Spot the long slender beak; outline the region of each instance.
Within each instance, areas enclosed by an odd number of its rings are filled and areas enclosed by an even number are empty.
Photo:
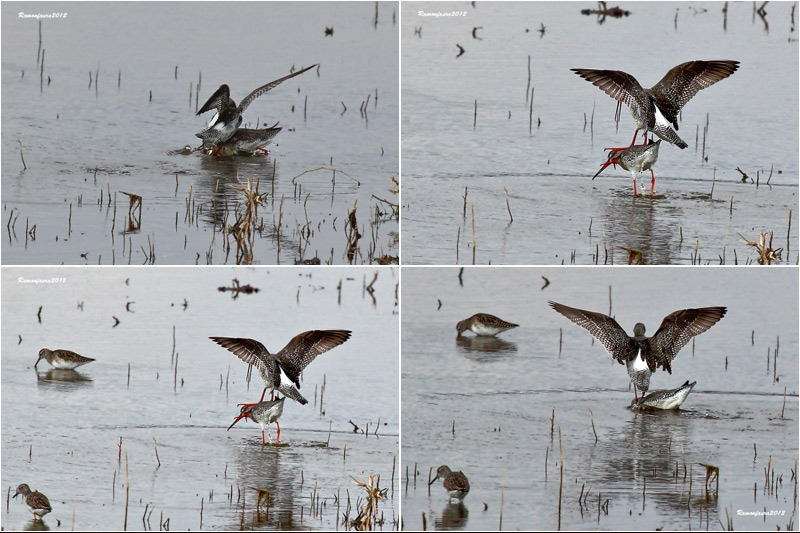
[[[240,420],[244,418],[247,418],[248,415],[244,414],[241,414],[236,417],[234,421],[229,427],[227,430],[229,430]]]
[[[608,167],[608,166],[613,164],[616,169],[616,165],[619,160],[618,156],[617,158],[610,159],[610,160],[603,164],[601,168],[598,171],[592,178],[592,180],[593,180]]]
[[[439,476],[437,472],[437,475],[430,481],[429,486],[433,484],[435,481],[439,479]]]

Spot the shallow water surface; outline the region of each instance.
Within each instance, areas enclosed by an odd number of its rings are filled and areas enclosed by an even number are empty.
[[[390,489],[378,507],[385,530],[396,529],[399,472],[391,483],[399,448],[398,382],[399,376],[395,268],[380,269],[371,294],[364,289],[375,273],[353,268],[214,268],[107,269],[100,267],[2,268],[2,357],[2,482],[6,488],[25,483],[49,496],[54,511],[44,518],[49,528],[102,529],[123,529],[127,503],[127,529],[156,529],[169,518],[171,529],[345,529],[344,518],[354,519],[366,493],[356,482],[365,482],[371,474],[381,489]],[[264,385],[256,372],[248,386],[246,364],[208,339],[209,335],[258,338],[269,350],[278,350],[297,334],[310,329],[351,329],[351,339],[316,358],[303,373],[300,391],[310,402],[305,406],[287,399],[281,419],[280,447],[263,446],[259,425],[244,420],[226,432],[240,410],[237,403],[258,401]],[[72,371],[53,370],[45,360],[32,368],[41,347],[68,349],[97,360]],[[3,527],[12,530],[30,527],[32,516],[17,498],[3,514]],[[231,287],[235,278],[260,290],[254,294],[219,292],[218,287]],[[270,503],[260,502],[256,490],[269,491]],[[270,427],[271,439],[276,440],[278,428]],[[37,279],[57,282],[28,283]]]
[[[398,178],[398,4],[325,2],[51,3],[9,2],[2,5],[2,189],[4,217],[11,222],[2,243],[3,264],[283,264],[316,259],[334,264],[396,262],[399,241],[394,178]],[[216,158],[183,148],[200,145],[195,135],[212,119],[211,112],[198,117],[195,113],[223,82],[236,103],[258,87],[315,62],[321,65],[260,95],[243,113],[244,127],[282,126],[267,155]],[[55,12],[67,12],[67,18],[42,20],[43,69],[38,59],[39,31],[37,20],[17,15]],[[264,201],[248,214],[245,192],[248,182]],[[246,249],[237,248],[236,233],[249,219],[250,235],[239,235]],[[359,239],[346,222],[354,207]],[[132,201],[125,192],[141,197],[141,208],[128,209]],[[226,46],[209,46],[209,39],[227,39]]]
[[[796,269],[760,270],[726,268],[633,270],[624,268],[465,268],[460,286],[458,268],[407,268],[403,268],[402,373],[402,507],[404,528],[491,530],[560,529],[649,530],[716,529],[731,518],[734,529],[756,530],[797,523],[796,480],[798,449],[798,279]],[[652,336],[665,315],[682,308],[721,305],[729,309],[721,321],[686,345],[673,362],[672,375],[660,370],[652,375],[650,392],[678,387],[689,379],[698,383],[679,411],[634,412],[628,408],[633,396],[626,370],[609,356],[600,343],[546,304],[550,300],[612,315],[629,334],[637,321],[643,322]],[[456,337],[456,322],[479,312],[490,313],[520,325],[493,338]],[[472,486],[462,505],[450,504],[440,481],[428,488],[429,473],[443,463],[466,474]],[[719,467],[719,489],[713,479],[705,491],[706,470],[702,463]],[[778,489],[770,491],[764,481],[767,467]],[[739,515],[767,510],[772,516]]]
[[[798,251],[798,45],[791,17],[792,3],[770,3],[766,23],[752,11],[750,4],[729,4],[726,23],[719,3],[640,2],[624,7],[632,13],[620,19],[581,15],[581,9],[596,9],[597,3],[527,2],[452,3],[404,1],[402,26],[403,84],[402,140],[404,264],[627,264],[628,249],[638,251],[644,264],[743,263],[758,258],[756,250],[741,240],[758,241],[761,233],[773,232],[773,249],[782,248],[781,262],[796,264]],[[628,72],[650,88],[673,66],[694,59],[732,59],[741,62],[737,73],[700,92],[683,109],[678,132],[690,147],[682,150],[663,142],[655,168],[655,196],[633,196],[631,174],[618,166],[590,180],[606,159],[604,148],[630,145],[635,124],[625,106],[618,127],[614,120],[616,101],[572,72],[570,68],[614,69]],[[649,171],[638,183],[650,190]],[[745,184],[737,167],[749,176]],[[459,58],[457,44],[466,50]]]

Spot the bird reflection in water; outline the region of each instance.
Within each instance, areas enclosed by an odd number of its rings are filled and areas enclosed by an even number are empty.
[[[46,385],[56,383],[72,383],[78,385],[88,384],[92,382],[91,378],[75,370],[67,369],[51,369],[45,372],[37,372],[38,385]]]
[[[437,530],[454,530],[466,528],[469,512],[467,508],[462,501],[445,504],[440,516],[435,517],[435,525]]]
[[[506,341],[496,337],[484,336],[457,336],[456,343],[460,350],[464,350],[464,355],[468,358],[483,362],[496,361],[516,354],[517,350],[517,345],[513,342]]]

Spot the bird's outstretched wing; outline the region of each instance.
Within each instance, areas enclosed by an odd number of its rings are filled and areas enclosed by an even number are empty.
[[[624,364],[639,352],[634,341],[614,319],[604,314],[570,307],[549,300],[549,305],[555,310],[568,318],[573,322],[589,331],[606,349],[611,356],[621,364]]]
[[[240,114],[257,98],[283,82],[299,75],[317,66],[317,64],[316,64],[290,74],[257,88],[241,101],[237,109],[238,114]]]

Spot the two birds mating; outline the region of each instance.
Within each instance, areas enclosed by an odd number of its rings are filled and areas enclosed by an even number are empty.
[[[638,173],[650,169],[652,177],[651,195],[654,191],[654,175],[652,167],[657,158],[660,141],[645,148],[633,146],[639,131],[643,129],[646,141],[648,131],[684,150],[688,145],[677,135],[679,113],[686,103],[700,91],[732,75],[738,68],[740,62],[731,60],[697,60],[683,63],[674,67],[657,83],[649,89],[643,88],[633,76],[622,71],[591,69],[570,69],[575,73],[599,88],[622,105],[627,105],[636,123],[636,129],[630,147],[609,148],[608,159],[592,179],[610,165],[620,164],[624,169],[631,171],[634,179],[634,195],[636,196],[635,180]]]
[[[255,367],[264,382],[265,386],[260,402],[249,404],[239,404],[242,408],[240,413],[228,429],[242,418],[250,418],[262,426],[262,444],[266,443],[264,439],[264,429],[273,421],[278,425],[278,443],[280,436],[280,427],[277,421],[283,410],[283,402],[287,396],[303,405],[309,403],[299,392],[300,385],[299,378],[302,371],[319,355],[347,341],[351,335],[350,330],[310,330],[297,335],[280,351],[272,353],[259,341],[249,338],[209,337],[215,342],[236,355],[243,361]],[[264,401],[267,389],[276,390],[283,394],[283,398]]]
[[[574,308],[549,300],[549,305],[555,310],[586,330],[601,343],[612,357],[621,364],[625,364],[631,381],[634,385],[634,397],[638,400],[637,388],[644,394],[649,388],[651,375],[660,367],[672,374],[672,362],[679,352],[693,337],[706,331],[718,322],[727,312],[726,307],[709,307],[678,310],[665,317],[655,334],[650,337],[645,336],[646,327],[641,323],[635,324],[632,337],[612,318],[601,313]]]
[[[300,75],[319,65],[315,64],[311,66],[292,73],[255,89],[240,102],[238,106],[230,97],[230,91],[227,84],[221,85],[215,93],[211,96],[197,113],[199,115],[212,110],[217,110],[206,128],[195,135],[203,141],[201,148],[214,154],[223,156],[234,155],[240,152],[252,153],[258,150],[268,153],[263,147],[268,145],[281,129],[274,126],[269,128],[257,129],[240,128],[243,121],[242,112],[257,98],[285,81]]]

